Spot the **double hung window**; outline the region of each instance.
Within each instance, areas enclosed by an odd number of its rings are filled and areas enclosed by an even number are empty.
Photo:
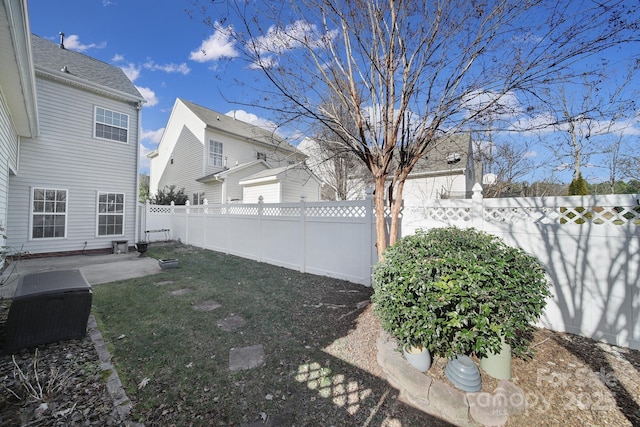
[[[128,138],[129,116],[125,114],[99,107],[95,107],[95,112],[94,135],[97,138],[106,139],[125,143],[128,142]]]
[[[208,162],[209,166],[224,167],[223,160],[223,143],[218,141],[210,140],[209,143],[209,155]]]
[[[98,222],[98,236],[123,235],[124,231],[125,197],[124,193],[106,193],[100,192],[98,195],[97,224]]]
[[[33,188],[32,193],[31,235],[32,239],[57,238],[62,238],[66,237],[67,201],[67,190],[39,188]]]

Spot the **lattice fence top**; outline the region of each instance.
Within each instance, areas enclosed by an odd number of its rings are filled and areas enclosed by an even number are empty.
[[[547,224],[585,224],[589,223],[600,225],[640,225],[640,206],[631,207],[617,206],[596,206],[590,207],[569,206],[565,207],[507,207],[494,208],[484,207],[484,220],[489,221],[511,223],[522,221]]]
[[[232,215],[258,215],[259,209],[258,211],[258,206],[254,205],[229,205],[227,208],[228,213]]]
[[[472,221],[472,213],[470,207],[405,207],[403,210],[407,215],[414,216],[418,214],[428,220],[438,221],[447,223],[466,222]]]
[[[322,206],[319,205],[315,206],[308,206],[305,213],[309,217],[320,217],[343,218],[364,218],[366,215],[366,207],[361,205],[357,206],[354,205],[350,206]]]
[[[299,206],[265,206],[262,211],[264,216],[292,217],[301,216],[301,210]]]
[[[149,212],[152,213],[161,213],[165,214],[173,212],[172,211],[172,206],[160,205],[149,205]]]

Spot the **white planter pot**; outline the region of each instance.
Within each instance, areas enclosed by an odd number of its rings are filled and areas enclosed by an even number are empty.
[[[511,378],[512,356],[510,345],[505,342],[503,337],[502,339],[502,345],[500,353],[496,354],[491,354],[480,360],[480,367],[490,376],[497,379],[503,379],[507,380]]]
[[[403,346],[403,353],[405,358],[410,364],[421,372],[426,372],[431,365],[431,358],[429,350],[425,347],[416,348],[418,347]]]

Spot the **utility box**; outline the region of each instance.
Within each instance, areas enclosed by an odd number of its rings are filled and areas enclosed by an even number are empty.
[[[59,270],[25,275],[20,277],[8,315],[6,326],[6,333],[3,354],[11,354],[26,348],[59,341],[84,338],[87,332],[87,324],[91,308],[92,294],[91,286],[80,270]]]

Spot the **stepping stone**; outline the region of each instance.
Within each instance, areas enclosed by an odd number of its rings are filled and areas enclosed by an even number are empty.
[[[254,345],[254,346],[239,348],[232,348],[229,353],[229,370],[231,371],[244,370],[256,368],[264,364],[264,349],[262,345]]]
[[[175,283],[172,281],[162,281],[158,282],[153,283],[157,286],[162,286],[171,284]]]
[[[231,314],[229,317],[222,319],[217,322],[217,326],[221,328],[224,331],[229,332],[240,327],[246,325],[246,320],[242,316]]]
[[[194,304],[192,307],[194,311],[211,311],[220,307],[221,307],[221,304],[213,300],[207,300],[202,302]]]
[[[184,288],[182,289],[176,290],[171,292],[172,295],[179,296],[187,294],[191,292],[191,289]]]

